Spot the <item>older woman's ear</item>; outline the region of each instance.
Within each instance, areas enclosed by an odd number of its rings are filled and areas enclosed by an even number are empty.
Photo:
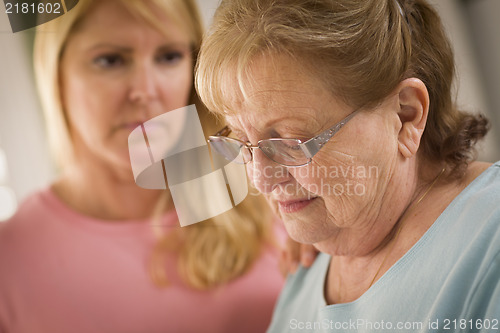
[[[401,123],[401,128],[398,137],[398,144],[400,152],[404,157],[408,158],[413,157],[417,153],[422,135],[424,131],[427,119],[429,108],[429,95],[425,85],[420,79],[410,78],[402,81],[397,88],[397,92],[399,99],[399,108],[398,113]]]

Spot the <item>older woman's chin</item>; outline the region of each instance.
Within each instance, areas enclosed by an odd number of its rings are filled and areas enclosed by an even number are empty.
[[[318,229],[304,221],[297,220],[293,220],[288,218],[282,218],[286,230],[291,239],[297,242],[304,244],[314,244],[323,241],[324,237]]]

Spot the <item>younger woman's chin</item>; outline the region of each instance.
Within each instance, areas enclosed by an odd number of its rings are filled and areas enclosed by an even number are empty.
[[[129,180],[134,181],[134,177],[130,158],[128,154],[113,154],[115,155],[110,154],[107,160],[103,161],[106,166],[105,168],[110,172],[112,172],[114,176],[122,180]]]

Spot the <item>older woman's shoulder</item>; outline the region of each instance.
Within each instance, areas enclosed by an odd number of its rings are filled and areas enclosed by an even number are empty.
[[[500,193],[497,189],[500,189],[500,161],[492,164],[493,163],[479,162],[475,161],[475,162],[470,163],[462,177],[455,179],[451,184],[450,182],[448,188],[450,196],[454,198],[462,196],[465,194],[476,193],[484,193],[487,188],[491,192],[487,195],[491,195],[497,192]]]
[[[468,184],[478,177],[484,172],[491,167],[498,168],[496,167],[500,168],[500,161],[494,164],[491,163],[475,161],[470,164],[466,172],[464,179],[464,181]]]
[[[482,237],[491,238],[493,244],[500,250],[500,161],[493,164],[476,162],[471,165],[467,171],[466,178],[467,186],[456,199],[455,207],[461,218],[468,219],[478,232],[482,230],[483,235]]]
[[[500,161],[495,163],[475,162],[471,163],[465,175],[464,180],[467,185],[471,184],[475,182],[480,183],[485,186],[490,187],[491,185],[491,189],[500,194]]]
[[[493,164],[490,163],[478,162],[471,163],[463,179],[464,185],[464,192],[471,192],[475,194],[475,197],[480,196],[487,202],[490,203],[491,208],[500,209],[500,186],[500,161]],[[476,205],[480,205],[478,201]]]
[[[464,230],[468,235],[484,233],[489,238],[495,236],[499,238],[493,243],[498,243],[500,250],[500,162],[492,164],[488,163],[474,162],[469,167],[466,173],[457,189],[459,193],[454,198],[447,208],[443,213],[443,218],[451,219],[455,225],[462,223]]]

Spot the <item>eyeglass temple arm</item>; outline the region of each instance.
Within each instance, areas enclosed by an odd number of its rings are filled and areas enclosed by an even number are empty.
[[[212,136],[227,136],[231,133],[231,129],[227,126],[225,126],[225,127],[215,134]]]
[[[350,114],[340,122],[335,125],[329,129],[315,137],[312,138],[301,144],[300,145],[305,154],[307,158],[311,158],[331,139],[348,121],[352,119],[359,110],[356,110]]]

